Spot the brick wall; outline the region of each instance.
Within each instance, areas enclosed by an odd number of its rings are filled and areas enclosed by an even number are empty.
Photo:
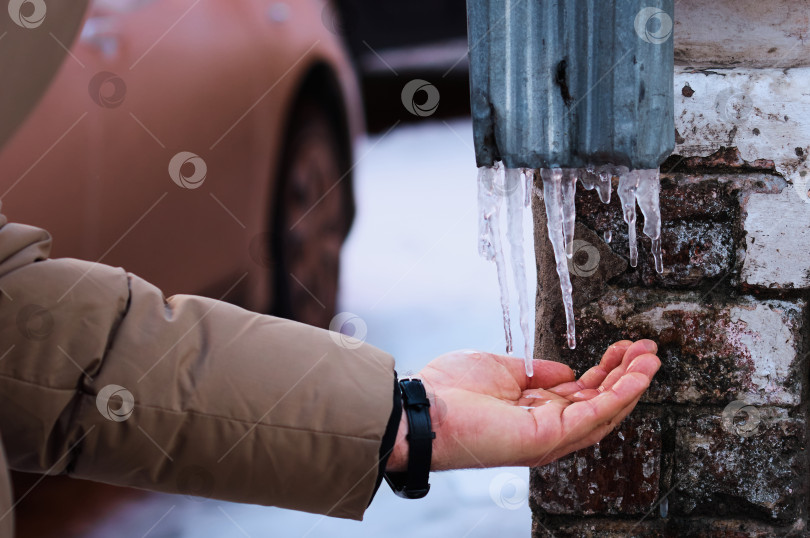
[[[578,349],[566,348],[559,288],[540,200],[534,206],[539,279],[536,356],[563,360],[581,373],[596,361],[611,342],[625,338],[657,340],[663,367],[634,414],[600,444],[532,472],[531,497],[534,537],[595,536],[807,536],[808,482],[807,434],[808,290],[810,283],[810,206],[768,161],[744,162],[736,148],[724,148],[707,158],[671,158],[663,168],[661,198],[665,274],[657,276],[639,222],[640,257],[637,269],[627,264],[627,230],[615,192],[609,207],[601,203],[594,191],[577,190],[577,251],[571,264],[576,308]],[[610,245],[603,240],[605,230],[613,233]]]
[[[675,94],[676,154],[661,166],[664,275],[654,273],[648,241],[638,228],[640,259],[637,269],[627,266],[627,232],[615,193],[609,207],[600,203],[594,191],[577,190],[577,252],[570,266],[575,293],[578,349],[568,350],[563,339],[565,324],[541,200],[533,202],[538,273],[536,356],[565,361],[581,373],[597,361],[609,343],[626,338],[651,338],[659,343],[662,367],[648,393],[631,416],[599,445],[532,472],[531,497],[534,537],[704,536],[709,537],[810,536],[807,435],[810,346],[810,181],[810,41],[810,0],[679,0],[675,9]],[[605,230],[613,233],[610,245],[603,240]]]

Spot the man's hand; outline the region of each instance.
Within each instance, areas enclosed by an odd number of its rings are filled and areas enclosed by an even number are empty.
[[[660,366],[656,344],[648,339],[636,342],[622,341],[611,345],[600,362],[577,380],[569,367],[552,361],[534,360],[534,377],[526,377],[522,359],[486,353],[470,352],[453,352],[435,359],[419,373],[431,401],[431,417],[436,437],[433,445],[432,470],[518,465],[535,466],[544,465],[574,451],[594,444],[611,432],[632,410]],[[386,467],[390,471],[399,471],[407,468],[407,420],[404,412],[395,447]]]

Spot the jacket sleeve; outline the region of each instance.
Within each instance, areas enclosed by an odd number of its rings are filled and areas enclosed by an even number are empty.
[[[136,276],[108,266],[71,259],[48,259],[51,239],[45,230],[7,222],[0,214],[0,428],[10,468],[50,474],[67,473],[80,478],[173,493],[184,493],[233,501],[277,506],[360,520],[372,496],[378,476],[382,438],[392,412],[393,358],[377,349],[347,337],[294,322],[252,313],[225,303],[194,296],[164,297],[160,290]]]

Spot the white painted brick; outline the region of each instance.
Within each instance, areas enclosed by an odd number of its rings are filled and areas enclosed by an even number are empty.
[[[810,206],[804,203],[789,189],[785,189],[781,193],[773,194],[753,193],[743,198],[744,229],[746,233],[745,242],[745,251],[741,276],[743,281],[751,285],[778,288],[810,288]]]
[[[810,169],[805,161],[810,153],[810,68],[780,69],[715,69],[695,72],[685,68],[675,68],[675,126],[681,138],[675,149],[675,153],[686,156],[708,156],[722,147],[737,147],[743,159],[750,161],[765,159],[773,161],[776,169],[792,184],[791,189],[798,198],[809,205]],[[684,95],[683,89],[688,85],[691,90]]]
[[[613,288],[596,303],[584,308],[582,318],[594,316],[634,338],[650,338],[658,342],[667,377],[667,382],[653,384],[648,395],[651,401],[673,401],[679,403],[720,403],[741,398],[754,405],[793,406],[800,404],[803,384],[801,365],[804,358],[800,349],[800,339],[805,308],[805,301],[761,300],[745,297],[728,304],[712,304],[705,301],[706,297],[696,292],[678,293],[639,291],[633,292]]]
[[[729,311],[729,318],[739,322],[729,326],[727,330],[728,340],[745,356],[749,356],[753,364],[749,388],[749,393],[745,395],[751,403],[766,404],[798,405],[800,401],[799,391],[789,389],[791,377],[796,374],[799,358],[794,323],[791,319],[799,316],[795,304],[781,301],[773,301],[768,303],[753,303],[731,307]],[[793,312],[795,316],[787,317],[787,312]]]
[[[786,68],[810,65],[810,45],[806,38],[810,31],[810,19],[805,15],[810,9],[809,0],[677,0],[675,4],[675,57],[677,62],[683,65],[717,68],[721,66],[730,67]]]

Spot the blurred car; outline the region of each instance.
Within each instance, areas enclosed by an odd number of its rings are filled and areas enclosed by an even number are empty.
[[[353,219],[351,168],[353,141],[364,129],[357,81],[341,39],[326,22],[322,0],[206,0],[93,0],[81,36],[72,45],[54,40],[53,47],[70,47],[70,53],[44,98],[0,156],[0,198],[9,220],[44,227],[54,236],[53,257],[75,257],[124,267],[161,287],[166,294],[199,293],[326,328],[335,312],[340,249]]]

